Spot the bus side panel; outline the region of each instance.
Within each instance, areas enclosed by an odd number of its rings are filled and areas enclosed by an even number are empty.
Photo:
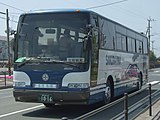
[[[109,76],[113,76],[112,77],[114,81],[115,95],[119,95],[121,92],[121,94],[127,91],[133,90],[131,89],[137,87],[138,80],[139,80],[138,76],[141,71],[143,75],[143,55],[139,55],[131,53],[126,53],[113,51],[105,50],[100,49],[99,52],[99,59],[100,57],[99,63],[99,67],[98,84],[101,84],[106,83],[107,80]],[[134,61],[133,59],[134,57]]]

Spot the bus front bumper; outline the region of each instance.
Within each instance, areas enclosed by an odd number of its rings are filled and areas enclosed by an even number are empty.
[[[90,93],[89,95],[89,91],[50,91],[34,90],[15,90],[14,88],[13,93],[13,95],[16,101],[25,102],[30,102],[41,103],[45,103],[62,104],[88,104]],[[47,101],[48,97],[47,95],[52,96],[51,100],[49,101]],[[43,98],[43,100],[40,100],[40,98]]]

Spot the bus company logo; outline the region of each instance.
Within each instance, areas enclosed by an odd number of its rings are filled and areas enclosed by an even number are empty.
[[[48,74],[44,74],[43,73],[42,78],[44,81],[48,81],[49,77]]]

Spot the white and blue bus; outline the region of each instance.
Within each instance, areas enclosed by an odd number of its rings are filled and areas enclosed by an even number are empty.
[[[109,103],[114,97],[136,89],[140,89],[147,81],[148,75],[148,43],[147,38],[144,34],[136,32],[116,22],[102,16],[92,11],[86,10],[54,10],[52,11],[38,11],[22,14],[19,19],[17,31],[14,43],[14,59],[15,61],[14,66],[13,79],[14,83],[13,86],[13,94],[16,101],[42,103],[48,107],[58,104],[84,104],[84,105],[98,102]]]

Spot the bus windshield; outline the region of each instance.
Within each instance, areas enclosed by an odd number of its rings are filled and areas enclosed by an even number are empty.
[[[17,33],[18,48],[17,49],[17,60],[26,57],[31,58],[29,57],[36,58],[50,58],[52,61],[55,60],[67,62],[78,63],[85,63],[87,60],[85,51],[83,48],[84,44],[83,46],[85,36],[87,36],[86,25],[88,24],[89,20],[88,14],[84,13],[78,13],[74,12],[76,13],[55,13],[27,14],[21,16],[19,22]]]

